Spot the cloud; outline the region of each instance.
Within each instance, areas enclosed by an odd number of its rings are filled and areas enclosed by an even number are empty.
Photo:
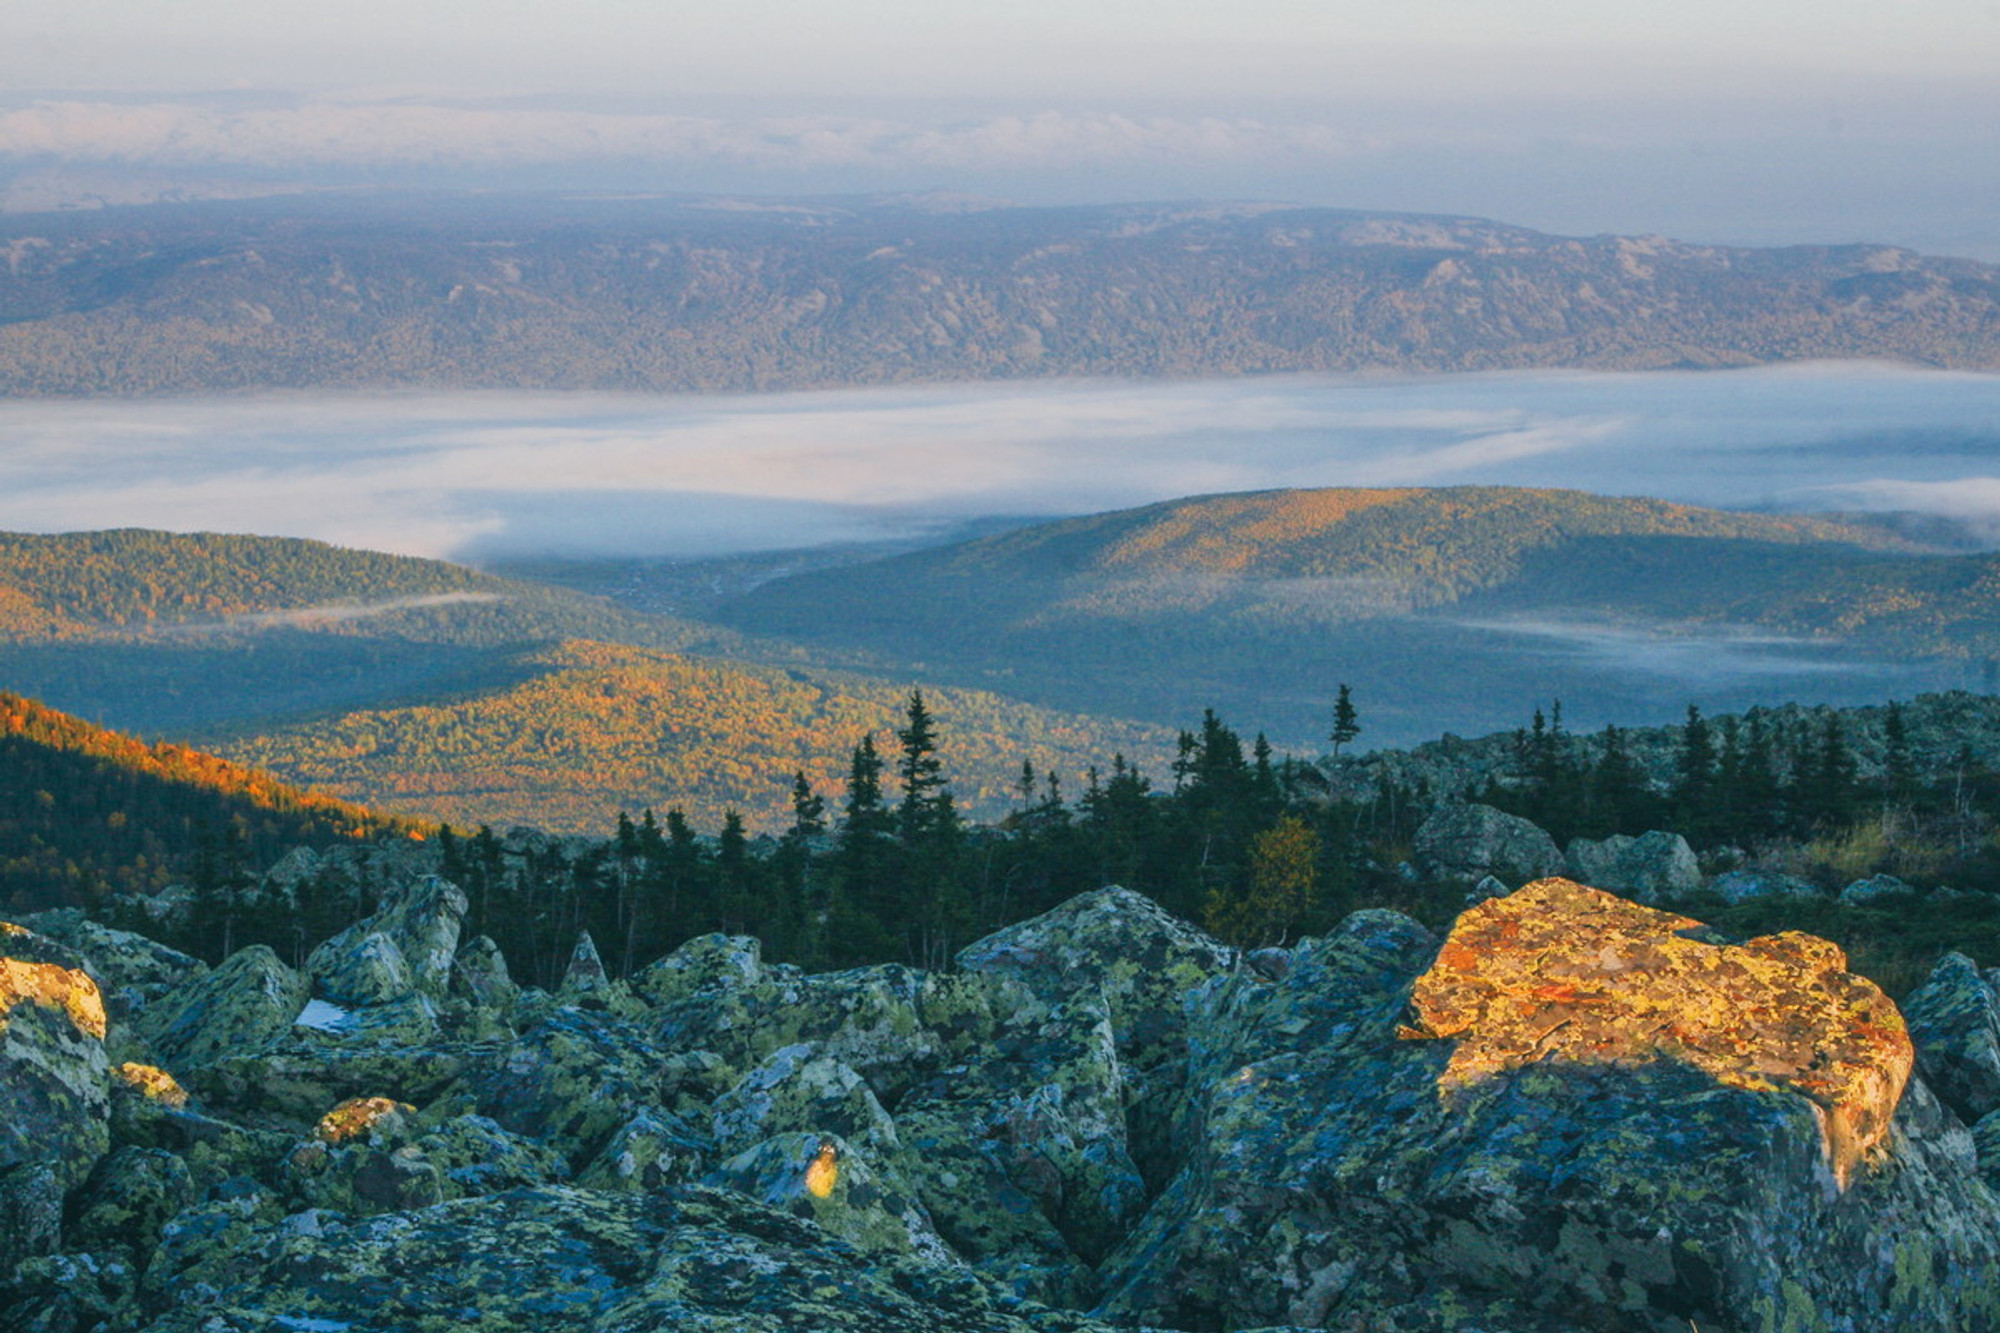
[[[400,611],[458,605],[498,602],[505,599],[496,594],[465,592],[413,596],[363,604],[347,603],[325,604],[308,607],[233,615],[214,621],[176,624],[166,628],[165,633],[179,635],[222,633],[279,628],[313,628],[374,618]]]
[[[1536,373],[1420,377],[1293,376],[1175,383],[1013,383],[727,397],[531,393],[307,395],[105,402],[0,401],[0,528],[52,531],[122,525],[299,535],[423,556],[533,550],[684,555],[908,536],[973,516],[1082,514],[1201,493],[1306,486],[1497,484],[1564,487],[1728,506],[1798,509],[1907,508],[1972,520],[2000,513],[2000,480],[1972,474],[1965,452],[1898,448],[1898,441],[1985,430],[2000,416],[2000,376],[1829,366],[1663,375]]]
[[[1063,111],[957,119],[943,124],[850,115],[732,118],[698,115],[321,100],[243,108],[168,101],[134,104],[106,101],[44,100],[0,114],[0,160],[155,167],[298,169],[317,167],[512,167],[583,162],[717,163],[765,170],[1074,167],[1105,163],[1334,158],[1384,148],[1380,136],[1354,136],[1320,123],[1286,124],[1251,118],[1151,116]]]

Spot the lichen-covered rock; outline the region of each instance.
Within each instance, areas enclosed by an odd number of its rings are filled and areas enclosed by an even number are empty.
[[[1474,882],[1489,874],[1512,886],[1563,871],[1563,855],[1547,832],[1530,821],[1478,803],[1441,805],[1420,825],[1415,838],[1416,865],[1426,875],[1438,879]]]
[[[82,1181],[109,1146],[110,1078],[103,1042],[107,1021],[99,989],[69,950],[18,926],[0,922],[0,1282],[26,1257],[54,1250],[64,1193]]]
[[[214,970],[176,986],[142,1014],[136,1025],[168,1067],[180,1073],[223,1059],[258,1054],[285,1036],[306,1004],[309,992],[305,978],[281,962],[270,948],[258,944],[235,953]]]
[[[1901,895],[1913,895],[1918,892],[1915,888],[1897,877],[1886,874],[1879,874],[1851,882],[1839,893],[1839,901],[1844,905],[1862,905]]]
[[[955,1264],[958,1260],[939,1236],[917,1196],[885,1164],[832,1134],[794,1133],[776,1136],[720,1163],[703,1181],[708,1185],[736,1190],[772,1207],[812,1221],[866,1252],[913,1255],[934,1264]]]
[[[535,1138],[560,1152],[574,1167],[589,1162],[617,1130],[637,1115],[658,1106],[660,1048],[643,1030],[603,1012],[563,1008],[513,1042],[500,1062],[477,1071],[468,1080],[480,1111],[512,1132]]]
[[[576,1184],[590,1189],[629,1193],[644,1193],[694,1181],[705,1175],[715,1156],[715,1143],[672,1112],[644,1111],[618,1130],[600,1153],[576,1175]]]
[[[1907,996],[1902,1007],[1922,1075],[1938,1097],[1969,1125],[2000,1108],[2000,998],[1972,960],[1955,952],[1944,955],[1925,983]]]
[[[122,1315],[130,1314],[130,1297],[138,1275],[127,1260],[116,1256],[104,1258],[88,1253],[42,1255],[25,1260],[17,1270],[10,1289],[0,1287],[0,1327],[11,1333],[87,1333],[114,1328]]]
[[[964,948],[956,958],[960,969],[979,976],[1012,978],[1039,996],[1065,998],[1101,991],[1107,1004],[1119,1055],[1136,1072],[1177,1064],[1186,1053],[1183,996],[1203,982],[1235,965],[1236,951],[1169,914],[1145,896],[1115,885],[1075,897],[1042,915],[998,931]]]
[[[1818,886],[1807,880],[1777,871],[1743,869],[1726,872],[1713,878],[1707,886],[1708,891],[1733,904],[1753,899],[1775,896],[1809,898],[1822,896]]]
[[[344,1002],[338,988],[346,983],[341,978],[355,967],[351,961],[371,936],[382,935],[394,948],[408,976],[408,988],[436,1000],[448,992],[463,919],[469,905],[461,889],[436,875],[424,875],[403,882],[385,895],[376,913],[323,942],[307,960],[307,970],[318,992],[337,1003],[368,1005],[399,998],[408,991],[376,994],[386,978],[370,974],[364,984],[373,998],[348,997]]]
[[[1981,1118],[1971,1129],[1976,1153],[1979,1174],[1989,1187],[2000,1188],[2000,1112],[1992,1112]]]
[[[561,990],[567,994],[588,994],[602,990],[609,982],[607,971],[590,933],[586,930],[578,937],[565,970]]]
[[[723,990],[754,985],[764,977],[759,941],[751,937],[711,934],[689,940],[664,957],[635,972],[629,980],[634,993],[653,1005],[670,1005],[702,991]]]
[[[417,1137],[412,1146],[422,1158],[442,1171],[444,1197],[457,1198],[498,1193],[511,1189],[562,1182],[570,1173],[561,1155],[535,1141],[510,1132],[491,1119],[476,1115],[461,1115],[447,1119]]]
[[[1568,877],[1598,888],[1630,896],[1646,904],[1700,890],[1704,882],[1695,854],[1685,839],[1677,833],[1654,830],[1639,836],[1615,835],[1602,840],[1573,839],[1565,853]]]
[[[434,1100],[458,1082],[498,1067],[506,1057],[506,1048],[490,1043],[403,1045],[392,1042],[344,1041],[287,1041],[257,1053],[220,1059],[187,1072],[186,1087],[212,1110],[248,1119],[284,1121],[306,1129],[330,1106],[354,1097],[386,1096],[421,1106]]]
[[[1379,1327],[1414,1333],[1473,1328],[1546,1333],[1591,1328],[1643,1331],[1810,1329],[1970,1330],[2000,1328],[2000,1213],[1972,1169],[1972,1140],[1914,1080],[1884,1125],[1875,1081],[1849,1070],[1880,1057],[1883,1077],[1894,1075],[1897,1024],[1867,987],[1831,976],[1831,947],[1781,941],[1749,958],[1683,937],[1668,917],[1568,886],[1484,904],[1431,962],[1407,930],[1376,934],[1377,948],[1336,945],[1320,978],[1293,973],[1328,996],[1259,1001],[1234,981],[1197,1032],[1198,1046],[1248,1057],[1212,1085],[1185,1168],[1106,1268],[1108,1316],[1187,1327]],[[1696,1066],[1719,1053],[1694,1030],[1706,1023],[1741,1036],[1736,1076]],[[1841,1189],[1827,1126],[1845,1119],[1858,1149],[1879,1131]],[[1683,1004],[1667,1014],[1630,1001],[1657,965]],[[1736,996],[1737,1013],[1686,988],[1695,966],[1682,944],[1713,955],[1710,995]],[[1421,1034],[1449,1026],[1452,1040],[1412,1040],[1397,1021],[1414,996]],[[1637,926],[1642,912],[1666,928],[1644,948],[1605,919]],[[1829,1057],[1819,1070],[1794,1057],[1809,1041]],[[1591,1011],[1615,1008],[1630,1017],[1622,1027]],[[1466,1079],[1465,1052],[1491,1073]],[[1540,1051],[1520,1042],[1531,1030],[1548,1040]]]
[[[1405,1037],[1456,1040],[1441,1086],[1452,1093],[1533,1063],[1552,1061],[1621,1065],[1668,1061],[1687,1064],[1726,1086],[1793,1091],[1807,1097],[1824,1115],[1830,1165],[1840,1181],[1884,1136],[1914,1061],[1910,1039],[1894,1006],[1874,984],[1847,973],[1844,953],[1829,943],[1794,931],[1722,947],[1685,936],[1701,923],[1640,906],[1566,879],[1541,880],[1462,915],[1412,994],[1414,1020]]]
[[[657,1009],[655,1042],[669,1052],[706,1051],[717,1055],[740,1076],[783,1047],[810,1043],[824,1056],[841,1061],[863,1076],[880,1099],[891,1102],[943,1059],[944,1041],[926,1022],[926,1011],[940,983],[930,975],[899,965],[887,964],[808,976],[786,967],[762,967],[754,983],[707,986]]]
[[[308,1002],[295,1020],[290,1036],[294,1043],[357,1044],[420,1046],[432,1041],[440,1032],[440,1011],[437,1003],[427,994],[407,988],[398,997],[384,1002],[346,1007],[318,997]]]
[[[361,937],[340,950],[316,949],[307,964],[316,998],[341,1007],[358,1007],[386,1004],[413,994],[415,987],[412,972],[394,938],[379,930]]]
[[[862,1077],[840,1061],[820,1055],[812,1045],[803,1043],[778,1049],[712,1105],[710,1119],[711,1134],[720,1152],[730,1156],[783,1133],[808,1131],[835,1135],[868,1151],[876,1160],[893,1161],[901,1151],[893,1121]]]
[[[208,1278],[226,1275],[239,1252],[260,1243],[285,1214],[276,1194],[268,1187],[248,1177],[233,1177],[211,1186],[201,1201],[183,1210],[163,1226],[153,1257],[144,1270],[138,1296],[150,1315],[158,1316],[185,1302],[213,1299],[215,1291]]]
[[[964,1270],[857,1250],[811,1223],[729,1191],[685,1188],[642,1195],[596,1193],[557,1185],[451,1202],[415,1213],[358,1219],[311,1211],[210,1236],[201,1260],[146,1279],[158,1303],[147,1333],[216,1333],[220,1328],[394,1333],[445,1328],[475,1333],[759,1333],[784,1329],[847,1333],[1109,1333],[1100,1323],[1001,1297]]]
[[[107,1256],[116,1253],[141,1268],[167,1222],[193,1201],[196,1183],[183,1157],[160,1148],[120,1147],[97,1164],[74,1205],[75,1221],[67,1228],[66,1241],[71,1249]]]
[[[495,942],[481,934],[461,946],[455,959],[452,990],[478,1008],[491,1010],[504,1017],[511,1014],[520,995],[520,988],[511,978],[503,955]]]
[[[42,912],[22,922],[30,929],[73,950],[104,993],[113,1017],[130,1017],[171,987],[207,970],[204,962],[133,932],[115,929],[91,920],[76,908]]]

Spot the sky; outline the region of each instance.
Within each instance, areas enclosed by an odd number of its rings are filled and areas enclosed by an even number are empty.
[[[192,400],[0,401],[0,530],[51,532],[125,526],[302,536],[406,554],[478,560],[543,555],[689,557],[838,542],[923,538],[975,517],[1071,515],[1204,493],[1294,486],[1535,485],[1759,509],[1917,511],[1957,521],[1977,540],[2000,547],[2000,377],[1839,363],[1681,374],[1515,373],[1451,376],[1282,376],[1180,383],[1050,382],[677,398],[578,394],[280,395]]]
[[[2000,0],[1906,0],[1893,4],[1726,0],[1238,0],[1017,0],[1004,6],[945,0],[348,0],[338,5],[282,0],[0,0],[0,207],[18,210],[101,199],[372,184],[762,193],[960,191],[1027,202],[1242,198],[1485,216],[1566,233],[1633,232],[1739,243],[1873,240],[2000,260],[2000,178],[1991,128],[2000,118]]]

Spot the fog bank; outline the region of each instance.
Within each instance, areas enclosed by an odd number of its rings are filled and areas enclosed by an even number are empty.
[[[0,528],[44,532],[129,526],[292,535],[423,556],[707,555],[917,535],[976,516],[1077,514],[1203,493],[1283,487],[1493,484],[1570,487],[1733,508],[1912,510],[1948,517],[1989,542],[2000,539],[2000,376],[1922,371],[1867,364],[1824,364],[1723,372],[1634,374],[1564,372],[1418,377],[1297,376],[1176,383],[1073,382],[882,389],[738,397],[523,394],[276,396],[189,400],[0,403]]]

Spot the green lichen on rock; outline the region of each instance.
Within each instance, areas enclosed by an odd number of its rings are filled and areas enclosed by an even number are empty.
[[[306,979],[280,961],[269,947],[258,945],[238,951],[213,971],[181,983],[143,1013],[136,1025],[168,1068],[181,1072],[226,1059],[260,1053],[287,1035],[309,998]]]

